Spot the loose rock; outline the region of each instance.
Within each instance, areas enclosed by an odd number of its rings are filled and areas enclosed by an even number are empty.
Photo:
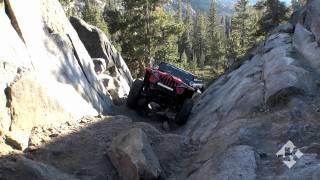
[[[120,179],[130,180],[149,179],[157,179],[161,173],[161,169],[159,161],[154,153],[150,144],[147,136],[142,130],[137,128],[133,128],[128,132],[126,132],[116,137],[113,141],[108,154],[113,164],[117,168],[119,175]]]

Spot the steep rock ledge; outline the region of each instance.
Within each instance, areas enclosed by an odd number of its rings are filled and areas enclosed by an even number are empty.
[[[114,104],[119,105],[124,103],[125,99],[129,93],[130,87],[133,81],[132,76],[129,69],[120,54],[113,46],[110,42],[107,37],[101,30],[94,26],[88,24],[79,18],[75,17],[70,17],[70,21],[73,26],[77,32],[81,40],[85,46],[94,62],[95,66],[96,73],[98,74],[99,79],[103,84],[106,88],[108,92],[114,103]]]
[[[78,119],[86,115],[90,115],[94,116],[103,113],[110,112],[112,105],[110,98],[106,94],[106,90],[98,79],[94,71],[94,65],[89,55],[74,29],[64,14],[63,10],[58,1],[54,0],[42,1],[38,0],[24,1],[9,0],[5,1],[1,0],[0,19],[1,28],[0,33],[1,40],[0,45],[1,50],[0,54],[1,70],[0,86],[1,90],[1,112],[9,112],[7,113],[1,113],[0,120],[2,135],[6,135],[7,140],[12,140],[20,145],[20,149],[24,149],[27,143],[29,134],[32,127],[40,124],[55,123],[59,123],[73,119]],[[8,86],[11,90],[12,102],[8,107],[5,91]],[[21,78],[15,82],[15,77],[20,76],[19,69],[25,69],[26,73],[21,74]]]
[[[319,17],[320,0],[312,0],[298,14],[296,23],[279,26],[267,39],[262,46],[257,47],[256,52],[252,58],[248,59],[236,70],[224,75],[208,88],[194,107],[188,123],[183,129],[183,134],[191,138],[193,142],[200,143],[200,150],[191,160],[195,166],[188,169],[186,174],[189,179],[259,179],[264,178],[269,179],[302,179],[307,177],[320,178],[319,159],[320,149],[318,148],[320,136],[319,109],[320,105],[319,90],[320,49],[317,43],[317,38],[320,34],[317,30],[320,25]],[[292,169],[287,168],[275,154],[290,139],[305,154],[297,162]]]

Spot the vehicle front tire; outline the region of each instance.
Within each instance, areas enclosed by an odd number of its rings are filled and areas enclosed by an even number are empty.
[[[193,107],[194,102],[193,99],[186,99],[183,104],[181,110],[176,114],[175,121],[177,124],[182,125],[186,123]]]
[[[129,96],[128,94],[127,101],[127,105],[128,107],[133,109],[137,109],[137,104],[140,98],[140,96],[143,86],[143,81],[139,79],[136,79],[133,83],[130,89]]]

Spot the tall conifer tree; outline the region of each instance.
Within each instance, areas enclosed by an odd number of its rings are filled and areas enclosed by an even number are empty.
[[[263,13],[263,15],[259,22],[259,28],[257,32],[258,35],[267,35],[270,31],[276,27],[282,22],[288,19],[287,14],[288,10],[289,10],[286,6],[284,2],[280,2],[279,0],[266,0],[265,2],[261,2],[259,8],[262,9]]]

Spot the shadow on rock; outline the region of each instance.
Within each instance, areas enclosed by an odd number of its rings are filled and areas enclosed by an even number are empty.
[[[128,118],[124,116],[115,116],[99,118],[87,117],[74,122],[68,122],[57,127],[37,127],[33,129],[29,142],[29,147],[22,154],[18,152],[8,155],[0,157],[0,177],[4,179],[119,179],[137,179],[141,178],[146,179],[150,179],[176,177],[188,164],[190,153],[195,150],[190,144],[187,138],[183,136],[172,134],[163,134],[149,124],[141,122],[133,122]],[[117,171],[121,173],[119,177]]]

